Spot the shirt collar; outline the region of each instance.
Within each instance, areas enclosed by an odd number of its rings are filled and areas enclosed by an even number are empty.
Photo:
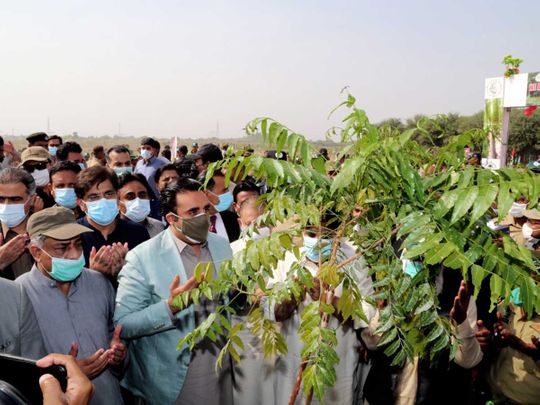
[[[143,158],[143,164],[148,165],[152,164],[156,157],[157,156],[153,156],[151,157],[147,160],[145,161]]]
[[[35,263],[32,268],[30,273],[30,277],[38,284],[50,288],[58,288],[58,281],[55,280],[49,277],[44,274],[38,269]],[[69,290],[68,296],[72,294],[76,291],[78,283],[82,276],[82,272],[81,275],[71,282],[71,286]]]

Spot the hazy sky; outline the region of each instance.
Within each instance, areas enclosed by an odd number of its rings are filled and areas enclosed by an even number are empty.
[[[239,136],[246,122],[259,115],[271,116],[312,138],[320,138],[339,116],[328,120],[328,112],[343,99],[339,91],[347,85],[374,122],[389,117],[405,118],[420,113],[457,112],[467,114],[483,109],[483,78],[502,75],[501,59],[507,52],[525,59],[521,71],[540,71],[540,0],[522,3],[495,0],[477,1],[438,1],[252,0],[192,1],[170,0],[14,1],[0,0],[0,133],[24,134],[45,129],[50,116],[51,132],[62,134],[78,131],[80,135],[116,134],[120,122],[122,134],[190,137],[214,136],[218,120],[221,136]]]

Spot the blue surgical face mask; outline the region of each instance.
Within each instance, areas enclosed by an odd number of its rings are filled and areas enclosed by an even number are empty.
[[[27,215],[25,211],[25,202],[20,204],[0,204],[0,223],[7,225],[10,229],[15,227],[23,222]]]
[[[221,212],[226,210],[232,205],[233,201],[233,196],[231,192],[226,192],[226,193],[219,195],[219,203],[213,207],[219,212]]]
[[[54,257],[52,256],[42,249],[41,250],[51,258],[52,262],[52,270],[48,272],[51,277],[56,280],[62,282],[70,282],[74,280],[79,277],[82,272],[85,262],[83,252],[78,259],[67,259]]]
[[[303,236],[303,246],[302,250],[305,254],[308,259],[314,262],[319,262],[319,257],[321,257],[322,261],[326,260],[331,255],[332,247],[332,241],[329,239],[320,239],[307,236]]]
[[[150,213],[150,200],[137,198],[136,199],[128,201],[123,202],[126,208],[126,212],[123,214],[131,220],[138,223],[144,221]]]
[[[87,209],[87,215],[95,222],[100,225],[104,226],[112,223],[118,214],[118,204],[116,199],[109,199],[103,198],[97,201],[89,202],[85,202]]]
[[[86,168],[86,164],[82,162],[79,162],[78,164],[81,169],[81,170],[85,170]]]
[[[76,196],[74,188],[58,188],[54,190],[54,196],[55,202],[59,205],[67,208],[72,209],[76,207]]]
[[[56,156],[58,148],[57,146],[48,146],[48,150],[50,155],[52,156]]]
[[[133,172],[133,168],[130,166],[126,167],[114,167],[113,169],[115,173],[119,176],[124,173],[131,173]]]

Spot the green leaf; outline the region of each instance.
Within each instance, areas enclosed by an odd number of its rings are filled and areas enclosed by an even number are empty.
[[[291,133],[293,134],[290,134],[287,140],[288,148],[289,159],[293,162],[295,158],[298,141],[300,140],[300,136],[295,133]]]
[[[319,173],[326,175],[326,169],[325,165],[326,161],[325,160],[322,156],[319,156],[311,160],[312,165],[315,170]]]
[[[417,315],[422,313],[423,312],[428,310],[434,306],[434,302],[432,298],[429,298],[428,300],[418,307],[415,310],[414,314]]]
[[[474,206],[471,212],[471,216],[470,221],[472,223],[479,219],[490,207],[497,196],[498,188],[496,185],[491,184],[479,187],[477,199],[474,202]]]
[[[348,160],[344,165],[341,170],[338,174],[333,180],[330,190],[332,194],[338,190],[346,187],[353,181],[356,173],[364,160],[363,158],[357,158],[352,160]]]
[[[530,277],[526,276],[522,276],[519,283],[520,293],[520,297],[523,302],[523,306],[524,310],[527,315],[532,316],[535,302],[535,293],[536,287],[534,281]]]
[[[384,346],[392,342],[397,336],[397,328],[392,328],[391,330],[384,334],[380,341],[379,340],[378,346]]]
[[[310,163],[310,153],[309,144],[306,142],[302,142],[301,145],[301,151],[302,161],[305,167],[309,167]]]
[[[425,257],[425,262],[429,265],[434,265],[440,263],[448,256],[454,251],[456,250],[456,246],[452,242],[447,242],[447,243],[440,245],[429,252],[426,252]]]
[[[483,280],[488,273],[480,266],[479,266],[475,264],[471,267],[472,280],[474,287],[474,298],[477,299],[478,294],[480,290],[482,283]]]
[[[478,187],[474,186],[470,186],[469,188],[460,193],[455,203],[450,222],[453,224],[466,214],[475,201],[478,195]]]
[[[499,219],[502,220],[506,216],[515,200],[513,193],[510,193],[510,182],[501,179],[497,203],[497,207],[499,215]]]
[[[276,145],[276,154],[278,154],[278,156],[284,147],[287,140],[288,131],[286,129],[282,129],[277,138]]]
[[[459,190],[453,190],[443,194],[436,205],[434,210],[435,218],[440,219],[443,217],[454,207],[459,195],[458,194]]]
[[[391,344],[384,350],[384,354],[389,357],[393,355],[398,349],[400,346],[400,339],[396,340]]]
[[[448,336],[445,333],[444,335],[440,336],[434,344],[432,348],[432,353],[436,353],[441,350],[447,347],[449,340]]]
[[[439,324],[436,324],[436,325],[430,332],[426,338],[426,342],[430,342],[434,340],[440,336],[444,331],[444,327]]]

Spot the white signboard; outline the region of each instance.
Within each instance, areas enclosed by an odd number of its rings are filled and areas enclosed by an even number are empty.
[[[504,96],[503,107],[507,108],[516,107],[523,107],[527,105],[527,96],[528,74],[520,74],[512,76],[514,77],[504,79]]]

